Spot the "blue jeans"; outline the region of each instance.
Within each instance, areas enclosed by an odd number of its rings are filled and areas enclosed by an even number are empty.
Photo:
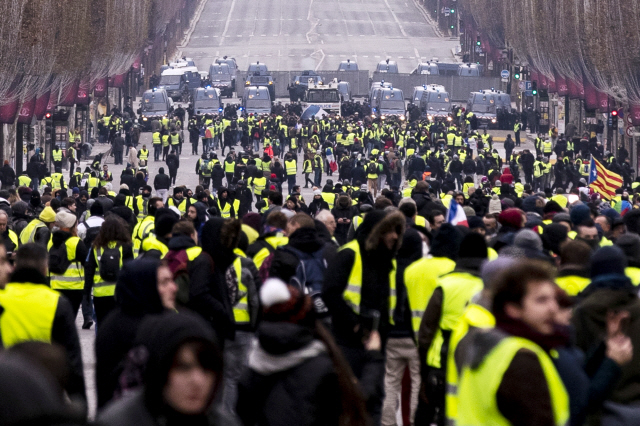
[[[253,333],[242,331],[236,331],[234,340],[226,340],[223,355],[224,364],[223,375],[223,382],[224,386],[223,390],[222,401],[223,409],[231,414],[235,413],[238,396],[238,382],[246,369],[248,364],[248,359]]]
[[[315,170],[315,174],[314,185],[320,187],[321,183],[321,180],[322,172],[319,168]]]

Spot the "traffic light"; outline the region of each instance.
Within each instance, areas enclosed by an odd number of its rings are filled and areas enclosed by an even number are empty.
[[[531,83],[532,91],[532,95],[534,95],[534,96],[538,94],[537,85],[537,81],[532,81]]]
[[[53,124],[52,113],[48,112],[45,115],[45,131],[46,139],[51,140],[52,140],[53,128]]]
[[[521,75],[520,74],[520,68],[521,67],[518,66],[514,67],[514,79],[519,80]]]
[[[477,44],[477,46],[481,46],[481,40],[480,36],[477,36],[476,46]]]
[[[450,11],[451,14],[454,14],[455,13],[455,9],[453,8],[451,8]]]
[[[617,127],[618,123],[618,117],[619,113],[617,109],[612,109],[610,115],[611,113],[611,124],[613,128]]]

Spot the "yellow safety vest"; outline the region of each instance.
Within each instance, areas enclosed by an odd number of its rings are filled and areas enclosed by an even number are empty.
[[[153,250],[157,250],[161,253],[161,257],[163,257],[167,254],[169,250],[167,246],[159,240],[157,238],[155,234],[151,233],[147,238],[146,237],[142,243],[140,252],[144,253]]]
[[[235,162],[233,161],[229,162],[225,160],[224,164],[225,168],[225,173],[234,173],[235,169]]]
[[[636,287],[640,285],[640,268],[636,267],[626,267],[625,270],[625,275],[631,280],[632,284]]]
[[[133,234],[133,252],[134,258],[138,257],[143,241],[153,232],[155,224],[154,222],[155,218],[152,216],[146,216],[134,227]]]
[[[23,283],[8,283],[4,289],[0,291],[0,305],[4,310],[0,318],[0,334],[2,346],[6,349],[21,342],[32,341],[51,342],[53,324],[60,294],[43,284]]]
[[[237,304],[233,306],[233,313],[236,324],[245,324],[250,323],[250,317],[248,301],[248,289],[242,282],[242,257],[238,256],[233,263],[233,267],[236,274],[238,287],[238,294],[241,295],[240,299]]]
[[[226,219],[231,217],[231,204],[228,199],[227,201],[224,208],[222,208],[219,199],[218,199],[217,203],[220,211],[221,217]],[[240,203],[239,200],[233,200],[233,205],[235,213],[235,217],[237,217],[239,212],[239,207]]]
[[[34,239],[37,229],[42,227],[46,227],[47,225],[39,219],[35,219],[30,222],[27,225],[21,232],[20,237],[20,243],[25,244],[34,242]]]
[[[46,177],[42,179],[40,185],[43,186],[52,186],[52,178],[50,177]]]
[[[64,178],[62,173],[54,173],[51,175],[52,183],[51,181],[52,186],[52,190],[60,189],[62,186],[64,182]]]
[[[455,425],[458,411],[458,405],[457,388],[459,380],[458,373],[458,367],[455,361],[455,351],[459,342],[468,334],[470,327],[484,329],[493,328],[495,325],[495,319],[491,312],[479,305],[471,303],[466,309],[461,319],[459,324],[453,332],[450,337],[447,361],[445,395],[445,413],[447,421],[446,425]]]
[[[171,145],[178,145],[179,143],[179,134],[172,134],[170,135],[171,141]]]
[[[92,189],[97,187],[100,185],[100,181],[98,178],[94,177],[90,177],[88,180],[88,190],[90,193]]]
[[[546,154],[551,154],[552,152],[553,146],[551,141],[546,141],[542,143],[543,147],[543,153]]]
[[[116,282],[110,282],[103,280],[100,275],[99,268],[101,257],[104,252],[104,248],[92,248],[96,261],[96,266],[94,278],[93,297],[113,297],[115,294],[115,290]],[[122,268],[123,264],[123,253],[122,246],[113,241],[108,243],[108,247],[112,249],[118,246],[120,256],[119,267]]]
[[[439,285],[443,292],[443,300],[442,311],[439,323],[439,327],[433,339],[427,355],[427,365],[436,368],[444,367],[442,358],[442,349],[445,344],[445,336],[444,331],[451,331],[456,328],[464,312],[465,308],[473,296],[483,289],[483,283],[481,278],[468,273],[456,272],[452,272],[440,278]]]
[[[291,161],[287,161],[283,162],[285,163],[286,175],[288,176],[297,174],[296,173],[297,169],[295,160],[289,160]]]
[[[415,219],[415,223],[418,227],[419,226],[426,228],[427,226],[427,220],[423,216],[417,215],[416,215]]]
[[[183,214],[185,214],[187,209],[187,198],[183,198],[183,199],[177,207],[173,198],[169,198],[167,203],[168,207],[174,206],[178,208],[179,211]]]
[[[20,175],[18,178],[18,186],[30,187],[30,186],[32,179],[28,176],[24,175]]]
[[[505,337],[492,349],[477,368],[464,366],[461,372],[460,385],[458,389],[458,405],[457,426],[507,426],[511,425],[500,412],[497,403],[497,391],[505,373],[517,353],[521,349],[531,350],[537,357],[543,371],[549,390],[556,426],[565,426],[569,419],[569,398],[561,379],[550,357],[537,345],[531,341],[518,337]]]
[[[264,176],[259,178],[252,178],[251,183],[253,186],[255,195],[261,196],[261,192],[266,188],[267,180]]]
[[[562,289],[570,296],[576,296],[584,290],[591,282],[590,278],[583,277],[576,275],[570,275],[566,276],[556,277],[555,280],[556,284]]]
[[[152,141],[153,145],[158,145],[162,143],[161,137],[161,133],[159,132],[154,132],[152,135]]]
[[[323,199],[329,206],[329,210],[333,209],[335,202],[336,194],[332,193],[330,193],[322,192],[321,195]]]
[[[169,141],[169,135],[162,135],[162,146],[165,147],[169,146],[170,142]]]
[[[348,278],[347,286],[343,294],[343,298],[350,307],[356,314],[360,315],[360,309],[362,286],[362,280],[363,268],[361,252],[357,240],[353,240],[340,247],[338,251],[349,249],[355,253],[354,262]],[[396,260],[392,259],[392,269],[389,274],[389,299],[388,303],[389,311],[389,320],[392,325],[394,322],[393,315],[396,305]]]
[[[62,149],[52,150],[52,157],[54,162],[57,162],[62,161]]]
[[[313,169],[312,163],[310,159],[309,161],[308,159],[304,161],[303,168],[303,173],[311,173]]]
[[[149,151],[150,150],[142,149],[139,152],[139,158],[141,161],[145,161],[148,159]]]
[[[78,237],[70,236],[65,242],[66,250],[66,254],[70,264],[63,275],[53,275],[50,271],[49,275],[50,279],[50,287],[55,290],[83,290],[84,286],[83,270],[83,266],[84,259],[76,259],[76,250],[77,246],[80,241]],[[53,241],[51,239],[48,244],[48,251],[50,251],[53,245]]]
[[[135,201],[137,205],[138,209],[137,221],[141,221],[148,213],[148,199],[146,199],[141,195],[139,195],[135,197]]]
[[[438,278],[453,271],[455,267],[455,262],[449,258],[443,257],[434,257],[430,258],[422,258],[414,262],[405,269],[404,278],[412,319],[412,328],[417,335],[422,318],[433,292],[437,286],[437,282]]]

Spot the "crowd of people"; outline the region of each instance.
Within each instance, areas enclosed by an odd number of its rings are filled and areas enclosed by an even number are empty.
[[[422,425],[632,425],[639,419],[640,271],[640,184],[623,174],[628,155],[620,149],[617,160],[589,140],[537,135],[535,156],[510,135],[504,142],[505,156],[499,154],[491,133],[474,129],[472,115],[462,113],[451,121],[376,119],[356,115],[304,120],[284,107],[268,117],[205,116],[185,122],[193,154],[199,156],[191,186],[175,181],[183,142],[180,117],[152,123],[152,142],[171,147],[152,158],[146,145],[129,157],[118,187],[99,153],[84,173],[71,167],[68,183],[59,166],[32,180],[26,171],[0,189],[0,326],[1,424],[86,424],[88,400],[97,400],[97,425]],[[592,155],[613,171],[618,164],[626,181],[611,201],[594,191],[570,170]],[[95,332],[95,396],[87,392],[79,334]],[[165,160],[169,171],[150,176],[148,162]],[[301,183],[314,192],[311,200],[304,200]],[[31,159],[41,173],[42,156]],[[83,320],[80,331],[75,319],[81,311]]]

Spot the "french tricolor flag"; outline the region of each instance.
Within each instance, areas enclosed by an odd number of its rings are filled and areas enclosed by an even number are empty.
[[[467,218],[462,207],[456,202],[453,197],[450,201],[449,207],[447,213],[447,222],[453,225],[459,225],[463,226],[468,227]]]

